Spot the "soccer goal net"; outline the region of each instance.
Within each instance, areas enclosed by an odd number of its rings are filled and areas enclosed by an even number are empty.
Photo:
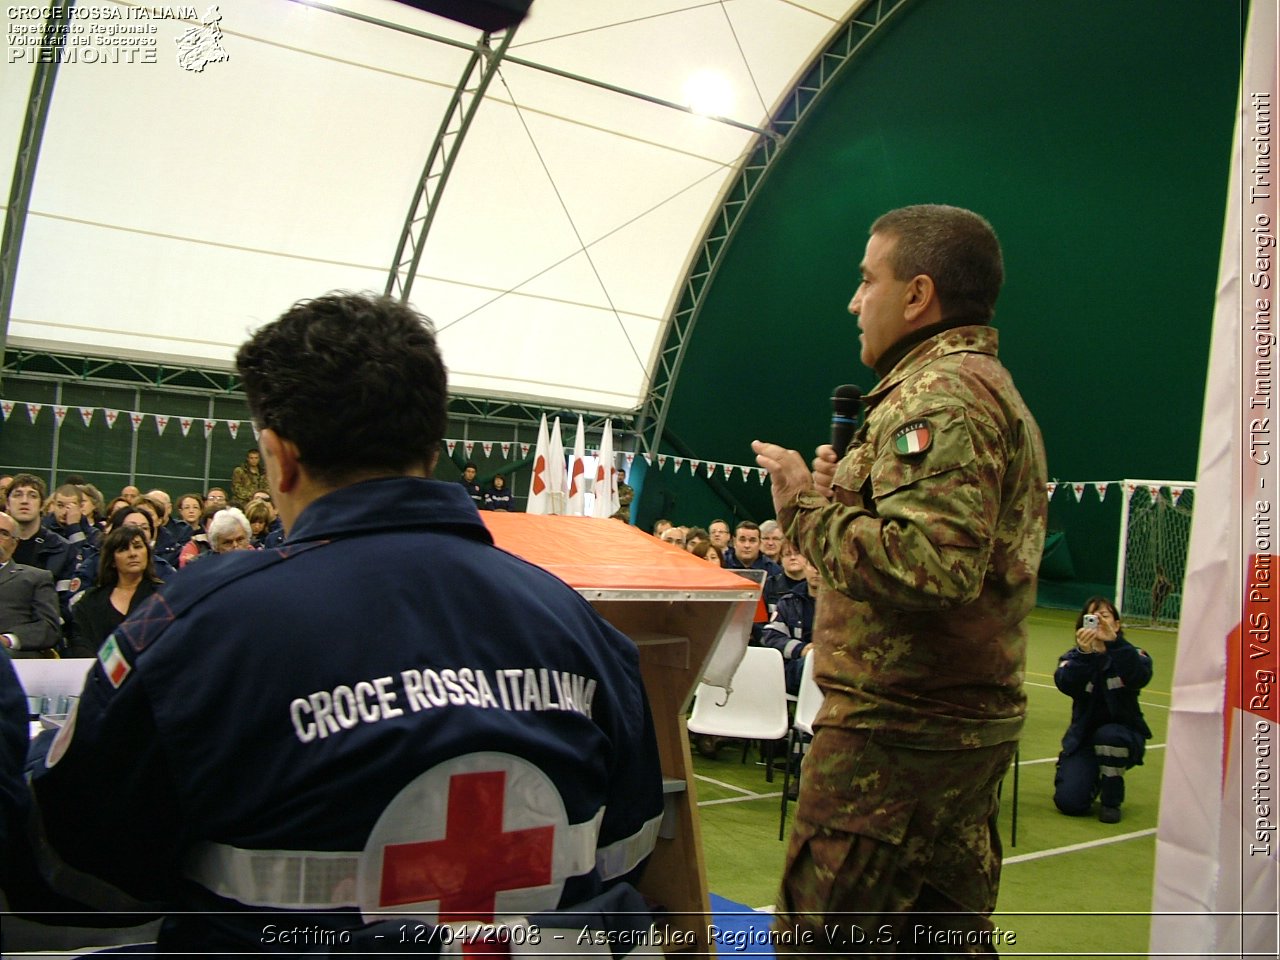
[[[1175,627],[1180,619],[1183,585],[1195,497],[1195,482],[1126,479],[1122,481],[1124,497],[1120,526],[1120,546],[1117,569],[1117,600],[1123,620],[1134,624]]]

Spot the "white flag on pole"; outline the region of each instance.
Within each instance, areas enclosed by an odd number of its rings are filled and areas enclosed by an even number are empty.
[[[1273,187],[1255,195],[1257,169],[1274,170],[1270,136],[1259,139],[1260,122],[1270,131],[1276,103],[1277,0],[1256,0],[1251,4],[1212,337],[1199,456],[1197,494],[1184,584],[1157,838],[1150,957],[1280,955],[1276,910],[1280,887],[1276,766],[1280,751],[1280,691],[1276,686],[1280,621],[1272,509],[1260,510],[1258,502],[1274,504],[1280,479],[1273,417],[1257,436],[1260,381],[1254,364],[1271,361],[1277,329],[1265,287],[1275,288],[1278,280],[1252,251],[1276,248],[1278,210]]]
[[[585,515],[585,448],[583,419],[579,415],[574,444],[573,458],[570,465],[567,510],[568,515],[579,516]]]
[[[548,484],[550,492],[550,501],[548,513],[563,515],[566,511],[566,474],[564,450],[562,438],[560,419],[556,417],[552,425],[547,452],[548,474]]]
[[[548,460],[547,456],[548,440],[547,423],[545,413],[541,418],[535,450],[530,491],[525,512],[532,514],[550,514],[550,489],[548,481]]]
[[[602,518],[610,518],[619,508],[613,447],[612,426],[611,420],[607,420],[603,432],[593,489],[594,498],[592,516]]]

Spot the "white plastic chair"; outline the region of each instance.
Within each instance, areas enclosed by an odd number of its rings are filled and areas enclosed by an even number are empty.
[[[748,647],[727,689],[702,683],[697,687],[695,703],[687,724],[689,732],[702,735],[761,741],[770,744],[785,737],[788,727],[788,719],[785,682],[782,656],[776,649],[765,647]],[[767,778],[772,779],[772,756],[770,751],[767,756]]]
[[[822,704],[824,697],[814,678],[814,658],[812,654],[804,658],[794,717],[788,733],[788,742],[781,805],[779,840],[784,839],[788,794],[792,765],[797,749],[802,747],[801,734],[812,737],[813,731],[812,725]]]

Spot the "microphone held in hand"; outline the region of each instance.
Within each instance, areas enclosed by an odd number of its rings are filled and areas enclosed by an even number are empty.
[[[845,384],[836,388],[832,397],[831,444],[838,457],[843,457],[858,427],[862,405],[862,389],[855,384]]]

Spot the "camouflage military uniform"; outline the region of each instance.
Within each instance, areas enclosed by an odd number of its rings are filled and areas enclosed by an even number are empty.
[[[1014,753],[1024,718],[1025,618],[1033,607],[1047,511],[1045,456],[1039,429],[997,356],[998,335],[991,327],[975,325],[946,329],[914,347],[867,396],[868,418],[834,474],[835,501],[806,493],[778,513],[787,534],[823,573],[815,622],[815,677],[825,694],[804,776],[778,907],[780,928],[799,924],[821,932],[834,911],[851,911],[841,924],[848,942],[876,952],[982,952],[952,937],[943,948],[913,939],[913,926],[933,911],[965,910],[972,916],[939,920],[954,930],[987,930],[999,880],[1000,846],[994,830],[995,792]],[[886,923],[884,944],[866,940]]]

